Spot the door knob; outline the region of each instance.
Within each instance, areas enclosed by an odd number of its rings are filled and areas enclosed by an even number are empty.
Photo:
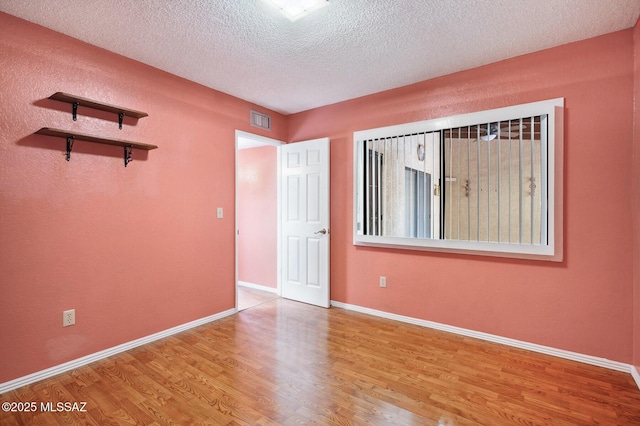
[[[321,228],[321,230],[314,233],[315,234],[321,234],[323,235],[327,234],[327,230],[323,228],[322,230]]]

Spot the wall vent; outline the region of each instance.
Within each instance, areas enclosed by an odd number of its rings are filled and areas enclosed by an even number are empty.
[[[272,129],[271,128],[271,116],[251,110],[250,115],[250,122],[252,126],[268,130]]]

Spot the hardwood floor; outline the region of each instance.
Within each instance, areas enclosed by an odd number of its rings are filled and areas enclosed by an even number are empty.
[[[323,309],[282,299],[277,299],[223,319],[126,352],[41,382],[0,395],[0,402],[53,402],[86,402],[86,412],[0,413],[0,425],[56,425],[60,424],[117,425],[275,425],[306,424],[329,425],[603,425],[640,425],[640,393],[630,375],[522,350],[339,309]]]
[[[237,286],[238,294],[238,310],[240,311],[275,299],[279,297],[276,293],[269,292],[243,286]]]

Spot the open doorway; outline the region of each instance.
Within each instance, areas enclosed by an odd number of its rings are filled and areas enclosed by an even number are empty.
[[[279,157],[279,147],[283,142],[236,130],[236,307],[238,311],[253,307],[280,297],[279,237],[279,187],[278,183]]]

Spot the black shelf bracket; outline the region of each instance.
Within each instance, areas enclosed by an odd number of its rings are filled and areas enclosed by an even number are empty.
[[[124,146],[124,166],[127,167],[127,166],[132,160],[132,152],[133,148],[132,145],[126,145],[128,146]]]
[[[124,115],[125,115],[124,112],[120,112],[119,115],[119,129],[122,130]]]
[[[78,102],[74,102],[73,104],[72,102],[72,115],[73,121],[77,121],[77,114]]]
[[[70,161],[71,150],[72,150],[75,138],[72,136],[68,136],[66,139],[66,160],[69,161]]]

